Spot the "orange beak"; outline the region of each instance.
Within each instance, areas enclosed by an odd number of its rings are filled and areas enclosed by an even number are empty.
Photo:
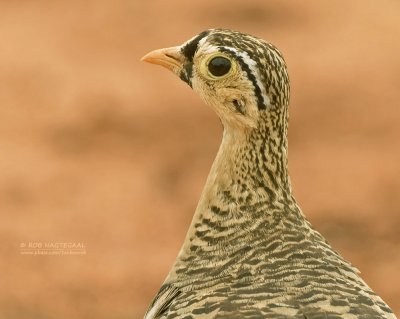
[[[160,65],[172,71],[177,74],[181,71],[184,61],[184,57],[180,51],[180,47],[169,47],[171,48],[166,48],[152,51],[147,54],[141,58],[141,60],[150,63]]]

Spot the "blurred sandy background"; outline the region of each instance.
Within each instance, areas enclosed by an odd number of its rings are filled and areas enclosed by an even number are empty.
[[[144,1],[133,0],[105,1],[4,1],[0,6],[0,319],[27,319],[140,318],[160,286],[178,252],[221,138],[221,127],[217,118],[184,83],[165,70],[139,61],[141,56],[153,49],[179,44],[209,27],[227,27],[256,35],[275,43],[286,56],[292,83],[290,138],[290,166],[295,195],[309,219],[345,257],[361,270],[364,278],[400,316],[400,124],[400,18],[400,2],[392,0],[310,1]],[[86,243],[86,254],[75,256],[29,256],[21,254],[20,244],[30,242],[59,242]]]

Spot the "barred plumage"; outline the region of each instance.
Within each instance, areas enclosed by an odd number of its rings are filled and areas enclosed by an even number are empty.
[[[182,248],[163,286],[151,305],[145,318],[304,318],[396,318],[389,307],[367,285],[358,275],[358,271],[336,253],[320,234],[313,229],[302,213],[292,194],[287,165],[288,146],[287,137],[289,95],[289,82],[285,62],[279,51],[272,45],[258,38],[230,30],[212,29],[203,32],[181,46],[154,51],[144,57],[145,61],[163,65],[174,72],[187,83],[216,111],[224,126],[223,141],[214,162]]]

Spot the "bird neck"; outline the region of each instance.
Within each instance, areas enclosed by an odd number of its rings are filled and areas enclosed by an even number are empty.
[[[291,192],[290,180],[288,174],[288,163],[287,120],[285,112],[279,115],[269,112],[262,115],[256,128],[241,129],[225,126],[222,142],[209,174],[198,205],[194,218],[199,214],[203,215],[210,211],[210,207],[217,207],[222,210],[233,211],[246,209],[245,205],[249,205],[256,201],[271,204],[277,201],[295,202]]]
[[[215,190],[231,190],[241,196],[244,186],[250,191],[268,196],[272,202],[275,197],[291,196],[291,187],[288,172],[288,152],[287,129],[287,119],[283,118],[274,129],[272,114],[268,114],[260,118],[258,127],[254,129],[239,129],[225,126],[222,142],[219,150],[210,172],[204,191],[207,198],[211,198],[220,192]]]

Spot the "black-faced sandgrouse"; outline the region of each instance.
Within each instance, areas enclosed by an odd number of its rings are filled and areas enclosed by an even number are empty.
[[[397,318],[380,297],[376,295],[358,275],[358,271],[345,261],[307,221],[293,196],[288,173],[288,145],[287,134],[288,126],[289,80],[284,59],[279,51],[271,44],[252,36],[228,30],[212,29],[201,33],[180,46],[153,51],[143,57],[144,61],[161,65],[171,70],[197,92],[205,102],[217,113],[224,127],[223,140],[210,172],[185,240],[173,267],[145,315],[145,319],[196,318],[350,318]]]

